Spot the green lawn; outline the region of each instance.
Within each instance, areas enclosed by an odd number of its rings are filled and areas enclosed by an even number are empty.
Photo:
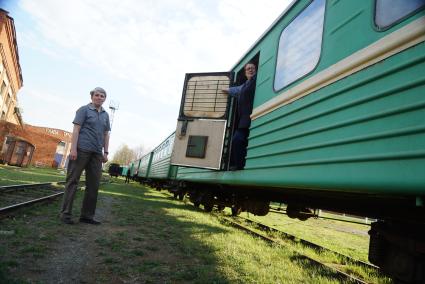
[[[339,221],[322,219],[311,218],[305,221],[301,221],[297,219],[290,219],[287,215],[272,213],[261,217],[250,214],[249,217],[254,220],[273,227],[277,229],[309,241],[359,260],[368,261],[368,255],[369,237],[368,232],[371,226],[343,222]],[[246,217],[246,212],[240,215]]]
[[[12,166],[0,165],[0,186],[8,185],[21,184],[26,184],[37,183],[48,182],[65,181],[65,172],[63,169],[39,168],[32,167],[26,168],[16,167]]]
[[[341,283],[332,273],[309,263],[293,251],[303,249],[296,246],[292,249],[284,246],[272,245],[224,224],[216,217],[192,206],[188,203],[175,200],[163,193],[133,183],[129,185],[123,183],[123,179],[113,179],[113,183],[102,184],[99,195],[96,218],[103,222],[99,227],[84,224],[64,225],[59,221],[58,214],[61,200],[24,209],[18,212],[12,217],[0,219],[0,283],[42,283],[59,281],[58,277],[68,277],[69,267],[77,268],[76,280],[88,283]],[[43,169],[24,169],[9,167],[0,167],[2,180],[10,180],[13,185],[18,180],[23,183],[59,180],[63,180],[64,176],[58,171]],[[78,218],[83,195],[83,191],[78,191],[73,210],[74,218]],[[386,283],[388,279],[371,277],[369,282]],[[321,236],[322,230],[316,227],[315,232],[306,234]],[[294,227],[294,219],[292,224],[287,223],[286,227]],[[275,222],[274,217],[270,214],[270,221]],[[7,172],[7,179],[2,175]]]

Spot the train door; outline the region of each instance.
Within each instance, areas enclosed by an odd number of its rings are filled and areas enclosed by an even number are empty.
[[[229,87],[232,77],[232,73],[226,72],[218,72],[216,73],[194,73],[186,74],[176,132],[173,151],[171,159],[171,164],[175,165],[214,169],[221,169],[223,162],[224,142],[226,135],[230,101],[229,97],[220,90]]]

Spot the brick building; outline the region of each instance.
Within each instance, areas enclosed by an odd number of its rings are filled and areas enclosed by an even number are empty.
[[[44,127],[39,127],[26,124],[23,126],[16,125],[12,123],[4,121],[0,121],[0,162],[18,166],[27,166],[31,165],[47,167],[62,168],[66,167],[70,150],[72,133],[63,130]]]
[[[67,165],[67,159],[70,149],[71,133],[63,130],[44,127],[38,127],[24,124],[20,109],[18,105],[17,93],[21,88],[23,84],[22,72],[21,71],[14,21],[7,11],[0,8],[0,163],[5,163],[18,166],[27,166],[32,165],[49,167],[62,168]]]
[[[19,59],[15,28],[13,19],[9,16],[7,11],[0,9],[0,121],[5,121],[19,125],[23,125],[23,122],[20,110],[18,106],[17,94],[22,86],[23,82],[22,74]]]

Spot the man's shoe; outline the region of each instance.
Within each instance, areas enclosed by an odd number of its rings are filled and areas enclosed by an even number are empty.
[[[65,218],[61,219],[62,223],[70,225],[74,224],[74,221],[72,219],[68,218]]]
[[[96,225],[100,225],[102,223],[93,219],[81,218],[80,217],[79,222],[90,224]]]

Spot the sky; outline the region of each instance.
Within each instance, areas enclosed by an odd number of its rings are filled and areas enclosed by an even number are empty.
[[[132,148],[143,146],[148,150],[154,148],[175,130],[183,86],[185,73],[229,71],[233,66],[284,10],[291,1],[287,0],[75,0],[0,0],[0,7],[8,11],[14,21],[17,37],[19,56],[23,77],[23,87],[18,93],[18,102],[23,111],[24,122],[33,125],[72,131],[72,121],[78,108],[90,102],[89,91],[98,86],[107,90],[107,99],[104,105],[111,117],[110,104],[118,105],[113,118],[109,152],[113,154],[123,143]]]

